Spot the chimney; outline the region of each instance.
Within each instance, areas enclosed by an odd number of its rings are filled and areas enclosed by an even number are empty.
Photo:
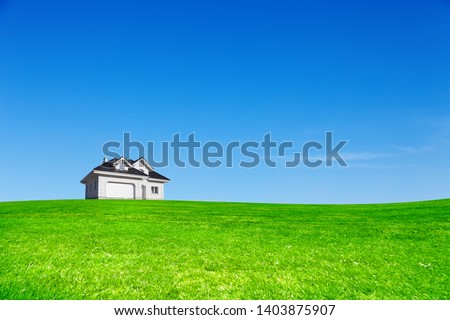
[[[108,162],[108,158],[106,157],[104,157],[103,162],[104,163]]]

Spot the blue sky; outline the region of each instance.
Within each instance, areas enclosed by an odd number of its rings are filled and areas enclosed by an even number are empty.
[[[53,199],[83,198],[84,190],[79,181],[102,160],[101,146],[109,140],[121,141],[124,132],[130,132],[133,140],[167,142],[178,132],[184,137],[193,132],[200,141],[260,141],[268,131],[276,141],[293,141],[297,147],[310,140],[323,141],[325,131],[333,131],[335,139],[349,141],[342,152],[349,167],[292,168],[259,166],[255,168],[179,168],[172,165],[157,170],[173,180],[166,186],[166,199],[306,203],[355,203],[407,201],[450,197],[450,0],[410,1],[97,1],[7,1],[0,1],[0,140],[4,169],[0,171],[0,200]]]

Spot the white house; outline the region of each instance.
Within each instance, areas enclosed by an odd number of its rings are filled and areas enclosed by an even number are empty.
[[[105,158],[102,164],[96,167],[85,177],[80,182],[85,185],[85,199],[140,199],[144,200],[159,199],[164,199],[164,184],[171,180],[156,172],[150,164],[142,157],[137,160],[132,160],[122,157],[109,160]]]

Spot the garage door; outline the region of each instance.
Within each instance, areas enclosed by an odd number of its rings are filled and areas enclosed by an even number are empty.
[[[134,199],[134,185],[130,184],[120,183],[108,182],[106,186],[106,197],[109,198],[117,198]]]

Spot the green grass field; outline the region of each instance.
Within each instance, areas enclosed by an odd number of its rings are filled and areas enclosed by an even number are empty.
[[[297,205],[164,201],[89,200],[6,202],[0,203],[0,299],[450,299],[450,199],[426,202],[373,205]]]

